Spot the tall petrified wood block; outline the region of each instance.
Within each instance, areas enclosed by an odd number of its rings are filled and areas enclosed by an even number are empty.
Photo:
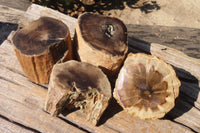
[[[174,69],[168,64],[154,56],[144,54],[140,53],[138,54],[134,54],[130,53],[127,58],[121,70],[117,79],[114,91],[114,96],[117,100],[120,105],[129,113],[134,116],[138,117],[142,119],[154,119],[162,117],[174,107],[175,103],[175,98],[178,97],[179,93],[180,82],[176,75]]]
[[[45,104],[45,110],[51,114],[53,116],[57,116],[64,109],[70,110],[79,108],[84,110],[87,114],[87,118],[92,124],[96,125],[104,111],[107,107],[109,102],[109,100],[111,97],[111,87],[108,79],[106,75],[102,72],[100,68],[97,67],[87,63],[74,61],[75,60],[71,60],[64,63],[62,63],[54,65],[51,75],[50,81],[49,83],[48,92]]]
[[[128,49],[127,36],[127,31],[126,27],[123,23],[123,22],[116,18],[110,17],[108,17],[101,15],[89,13],[85,13],[78,17],[78,23],[76,27],[75,40],[75,41],[77,45],[77,53],[76,53],[78,60],[92,64],[102,69],[104,73],[105,73],[109,76],[111,76],[115,75],[118,71],[124,59],[127,54]]]
[[[47,17],[42,17],[37,20],[32,22],[27,26],[22,29],[18,30],[15,34],[12,39],[12,43],[17,57],[26,76],[32,81],[38,83],[48,83],[50,75],[53,65],[59,61],[64,61],[72,59],[72,45],[69,30],[68,28],[62,21],[55,19]]]

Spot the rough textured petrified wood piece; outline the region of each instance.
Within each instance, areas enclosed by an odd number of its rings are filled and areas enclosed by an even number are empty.
[[[8,119],[21,125],[35,129],[39,132],[64,132],[68,131],[77,133],[78,128],[84,129],[90,132],[110,132],[108,133],[126,132],[128,131],[142,133],[146,132],[151,133],[167,133],[169,132],[178,133],[182,132],[187,133],[191,132],[186,127],[190,127],[199,133],[200,120],[200,112],[196,107],[192,107],[191,109],[180,116],[172,122],[172,121],[166,119],[150,121],[146,121],[138,119],[132,117],[124,111],[119,112],[120,107],[115,104],[108,104],[113,107],[108,107],[108,110],[106,110],[102,118],[106,121],[102,122],[100,119],[100,122],[104,123],[99,126],[92,126],[90,122],[85,121],[85,115],[82,111],[78,110],[74,112],[68,114],[67,116],[59,115],[59,117],[52,117],[43,111],[45,100],[47,93],[47,88],[40,85],[35,84],[29,81],[24,76],[11,45],[9,41],[6,40],[1,46],[0,53],[2,55],[0,59],[0,73],[5,76],[0,76],[0,107],[0,114]],[[182,98],[183,102],[179,103],[180,107],[185,107],[194,106],[185,99],[193,99],[187,96]],[[177,112],[184,112],[183,108],[178,108],[174,112],[177,116]],[[77,125],[76,130],[72,126]],[[189,90],[195,89],[192,86]],[[185,127],[182,125],[187,125]],[[183,85],[188,88],[187,86]],[[183,124],[176,124],[181,123]]]
[[[18,30],[12,39],[13,46],[19,61],[24,72],[27,77],[31,80],[37,83],[48,83],[50,75],[53,65],[59,61],[64,61],[72,59],[72,47],[70,35],[68,27],[62,22],[56,19],[51,18],[47,17],[41,17],[41,18],[37,20],[32,22],[27,26],[22,29]]]
[[[96,14],[88,13],[86,13],[81,15],[78,19],[78,23],[76,27],[75,40],[75,44],[77,44],[77,56],[78,60],[92,64],[101,68],[108,76],[112,76],[116,74],[116,73],[119,69],[126,55],[128,50],[127,37],[127,31],[126,27],[123,23],[123,22],[116,18],[108,17]]]
[[[200,132],[200,112],[196,105],[199,104],[200,99],[199,90],[199,85],[187,79],[188,75],[185,75],[185,79],[181,81],[180,93],[181,93],[176,101],[177,103],[173,112],[169,111],[171,115],[176,116],[169,119],[160,119],[152,121],[148,121],[142,120],[132,117],[124,111],[119,112],[120,107],[115,104],[111,104],[105,112],[103,117],[104,121],[100,120],[100,126],[92,126],[90,122],[85,121],[85,114],[78,110],[67,115],[68,116],[59,115],[59,117],[52,117],[43,111],[47,91],[46,87],[40,86],[28,81],[24,76],[10,43],[8,37],[0,47],[0,68],[0,73],[4,76],[0,76],[0,114],[13,122],[18,123],[24,127],[28,127],[39,132],[64,132],[68,131],[73,132],[81,132],[82,128],[86,132],[107,132],[111,133],[124,132],[133,132],[142,133],[146,132],[151,133],[166,133],[170,132],[177,133],[188,133],[193,131]],[[33,4],[32,4],[26,13],[25,18],[32,21],[38,19],[41,15],[49,14],[47,15],[58,19],[63,18],[62,20],[69,28],[71,32],[71,35],[73,35],[75,24],[75,19],[48,8]],[[161,53],[165,52],[167,55],[160,56],[164,61],[168,58],[174,59],[174,63],[171,60],[167,63],[174,65],[176,60],[184,60],[184,56],[180,58],[178,51],[172,50],[168,51],[165,46],[163,46],[156,50]],[[187,53],[196,40],[193,36],[198,36],[198,32],[195,34],[188,31],[183,27],[180,27],[181,31],[176,31],[172,35],[189,33],[187,37],[182,40],[187,42],[189,40],[187,49],[182,52]],[[129,33],[129,46],[134,46],[135,50],[142,41],[135,40]],[[152,34],[160,32],[158,31],[152,32],[144,26],[140,31],[143,37],[149,37],[148,32]],[[140,33],[132,33],[131,31],[139,30],[138,26],[132,27],[126,27],[135,37]],[[156,43],[163,44],[163,35],[157,37],[153,36],[154,40],[160,39],[161,41]],[[192,51],[199,57],[200,57],[198,52],[199,48],[197,43],[197,47]],[[183,45],[180,44],[173,48],[180,50]],[[166,31],[170,27],[165,27],[161,31]],[[174,42],[172,37],[172,44],[177,44],[180,42]],[[190,66],[194,66],[194,62],[190,62]],[[161,28],[156,26],[152,29],[159,29]],[[148,33],[146,33],[142,32],[147,29]],[[157,41],[149,41],[153,43]],[[181,67],[185,67],[184,63]],[[141,49],[140,52],[145,51]],[[158,45],[154,45],[155,48]],[[183,70],[182,74],[184,74]],[[165,49],[167,50],[160,50]],[[168,56],[173,55],[175,56]]]
[[[90,64],[82,62],[78,62],[73,60],[67,62],[54,65],[51,75],[50,81],[48,89],[48,94],[46,99],[45,110],[51,114],[53,116],[57,116],[60,112],[61,114],[62,109],[65,108],[69,110],[77,108],[83,109],[87,113],[88,117],[87,119],[93,123],[95,126],[108,105],[109,100],[111,97],[111,87],[109,82],[105,74],[98,68]]]
[[[179,93],[180,82],[176,75],[176,74],[173,68],[162,60],[161,60],[154,56],[143,54],[135,54],[130,53],[125,61],[124,65],[120,71],[116,84],[114,92],[114,96],[118,101],[123,108],[129,113],[142,119],[154,119],[162,117],[174,107],[175,103],[175,99]]]

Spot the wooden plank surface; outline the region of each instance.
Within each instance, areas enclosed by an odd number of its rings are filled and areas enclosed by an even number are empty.
[[[173,48],[182,52],[191,57],[193,57],[199,59],[200,59],[200,29],[195,28],[177,27],[162,26],[154,25],[148,26],[150,25],[129,25],[131,24],[127,25],[129,38],[131,38],[134,40],[142,40],[146,42],[152,43],[156,43],[161,44],[168,47]]]
[[[66,114],[61,115],[58,117],[51,117],[50,115],[43,111],[44,104],[47,92],[47,88],[41,85],[37,85],[29,81],[24,75],[20,67],[11,45],[9,41],[5,41],[1,46],[0,54],[3,55],[0,59],[0,71],[1,75],[0,80],[0,114],[5,117],[23,125],[31,128],[41,132],[64,132],[68,131],[81,132],[81,131],[88,132],[133,132],[135,131],[140,132],[153,132],[151,133],[160,132],[166,132],[166,133],[170,131],[175,133],[182,132],[192,132],[187,128],[172,122],[168,120],[160,120],[150,121],[140,120],[136,118],[130,117],[126,112],[122,111],[120,107],[113,100],[113,102],[108,109],[105,114],[103,120],[101,120],[101,125],[97,126],[98,127],[93,126],[85,120],[85,115],[80,111],[73,112],[66,115]],[[73,126],[76,126],[83,129],[79,129],[77,128],[73,129]]]
[[[168,114],[166,118],[160,120],[150,121],[146,121],[131,117],[125,112],[121,109],[119,105],[113,100],[108,108],[105,113],[101,121],[99,126],[95,127],[89,123],[85,121],[85,115],[81,111],[77,111],[70,113],[67,112],[55,118],[51,117],[43,111],[44,103],[46,97],[47,89],[44,85],[37,85],[29,81],[24,75],[20,67],[8,38],[0,47],[0,54],[2,55],[0,58],[0,85],[0,114],[7,118],[26,126],[34,129],[41,132],[53,131],[58,132],[65,132],[69,130],[76,132],[145,132],[170,132],[189,132],[193,131],[200,132],[200,112],[198,108],[199,102],[199,86],[197,82],[190,82],[190,80],[182,80],[181,93],[178,99],[175,108]],[[40,7],[33,4],[28,11],[28,20],[32,21],[30,15],[33,15],[35,19],[42,15],[46,15],[55,17],[59,16],[58,19],[62,19],[69,27],[72,35],[73,35],[75,24],[76,26],[76,20],[69,17],[65,17],[59,13],[46,8]],[[130,50],[134,51],[138,51],[138,49],[132,49],[134,48],[132,44],[140,44],[141,41],[133,39],[131,35],[129,37]],[[37,11],[33,9],[37,7]],[[145,52],[150,52],[150,48],[149,51]],[[181,74],[184,75],[181,71]]]
[[[3,22],[14,23],[18,23],[18,22],[23,15],[24,13],[25,12],[17,9],[11,8],[3,5],[2,6],[0,2],[0,21]]]
[[[2,133],[34,133],[35,131],[31,129],[25,127],[15,123],[11,122],[5,118],[0,117],[0,128],[1,126],[0,131]]]
[[[64,132],[68,131],[75,132],[83,132],[82,130],[75,127],[68,123],[63,121],[63,120],[52,117],[50,115],[43,111],[43,108],[47,90],[45,87],[39,86],[29,81],[23,74],[16,57],[15,57],[13,49],[11,45],[8,45],[8,41],[6,41],[2,44],[1,49],[0,67],[1,67],[0,74],[1,72],[0,81],[1,85],[0,94],[0,114],[5,117],[13,121],[41,132]],[[9,60],[7,61],[5,63],[5,60]]]
[[[23,11],[26,11],[27,9],[31,4],[29,1],[30,0],[0,0],[0,5],[6,6],[11,8]]]

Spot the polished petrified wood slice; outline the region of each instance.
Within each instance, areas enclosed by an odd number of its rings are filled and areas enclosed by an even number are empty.
[[[87,119],[93,123],[95,126],[108,105],[109,100],[111,97],[111,87],[107,77],[106,76],[99,68],[87,63],[74,61],[75,60],[72,60],[67,62],[54,65],[51,75],[50,82],[49,81],[48,94],[46,100],[45,106],[45,110],[51,114],[53,116],[57,116],[65,108],[69,110],[78,108],[83,109],[87,114]]]
[[[116,74],[116,73],[119,69],[124,59],[127,54],[128,49],[127,36],[127,31],[126,27],[123,23],[123,22],[116,18],[108,17],[101,15],[89,13],[85,13],[78,17],[78,23],[76,27],[75,40],[75,44],[77,44],[77,59],[83,62],[87,62],[96,66],[100,67],[103,71],[105,73],[109,76],[112,76]]]
[[[37,20],[32,22],[27,26],[22,29],[18,30],[15,34],[12,39],[12,41],[17,57],[26,76],[32,81],[38,83],[48,83],[50,75],[53,65],[62,59],[62,61],[66,61],[67,60],[72,59],[72,45],[69,30],[68,28],[62,21],[55,19],[47,17],[41,17],[41,18]]]
[[[140,54],[134,54],[130,53],[127,58],[121,70],[117,79],[114,91],[114,96],[117,100],[120,105],[129,113],[134,116],[136,116],[142,119],[154,119],[162,117],[174,107],[175,103],[175,99],[179,94],[180,81],[176,76],[174,69],[168,64],[154,56],[138,53]]]

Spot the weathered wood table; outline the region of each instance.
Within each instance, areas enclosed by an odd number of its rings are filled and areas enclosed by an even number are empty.
[[[52,117],[44,111],[44,104],[47,92],[47,85],[36,84],[30,81],[25,77],[16,57],[10,41],[12,34],[0,45],[0,125],[0,132],[54,132],[58,133],[71,132],[110,132],[108,133],[117,132],[134,132],[141,133],[145,132],[150,133],[162,132],[167,133],[200,132],[200,90],[199,86],[200,76],[200,58],[200,45],[200,29],[178,28],[172,27],[150,26],[127,25],[129,33],[129,52],[145,52],[159,57],[160,58],[173,65],[181,81],[180,95],[176,101],[176,105],[172,111],[171,111],[162,119],[150,121],[137,119],[132,117],[122,110],[122,108],[112,98],[111,103],[105,112],[98,126],[93,126],[85,120],[85,114],[80,111],[69,112],[65,112],[57,117]],[[76,25],[76,19],[70,17],[53,10],[32,4],[28,9],[21,20],[23,23],[32,21],[42,16],[48,16],[60,19],[70,27],[71,36],[73,37],[75,25]],[[185,54],[195,57],[195,58],[190,57]],[[147,43],[149,42],[157,42],[155,43]],[[176,48],[174,49],[168,47],[170,47]]]

